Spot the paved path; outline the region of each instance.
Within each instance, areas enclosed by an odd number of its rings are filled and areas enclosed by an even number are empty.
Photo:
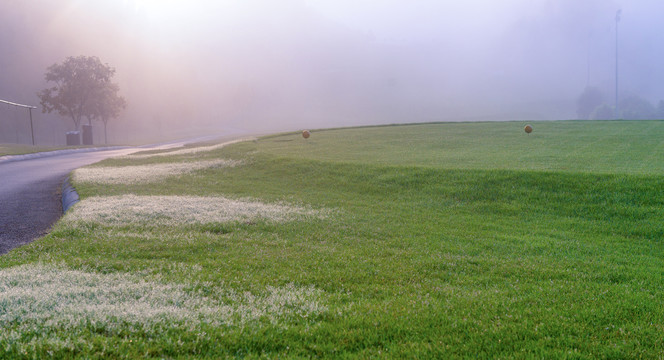
[[[137,148],[117,150],[75,153],[25,160],[0,163],[0,254],[4,254],[13,248],[30,242],[47,233],[53,223],[57,221],[62,214],[61,195],[61,187],[68,174],[76,168],[94,163],[109,157],[122,155],[137,151]]]
[[[84,149],[79,152],[67,153],[43,153],[33,156],[45,156],[25,159],[9,161],[5,158],[0,161],[0,256],[14,248],[32,241],[48,233],[51,227],[62,215],[61,191],[63,182],[74,169],[94,163],[110,157],[120,156],[143,150],[162,150],[180,147],[188,144],[209,141],[232,140],[240,138],[239,132],[229,132],[225,135],[213,135],[133,148],[127,148],[89,152]]]

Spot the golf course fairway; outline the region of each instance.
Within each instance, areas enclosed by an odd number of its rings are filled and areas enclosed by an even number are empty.
[[[71,178],[82,199],[43,238],[0,257],[0,358],[406,358],[547,358],[662,358],[664,354],[664,121],[580,121],[516,122],[440,123],[318,130],[278,134],[227,145],[208,144],[110,159],[74,172]]]

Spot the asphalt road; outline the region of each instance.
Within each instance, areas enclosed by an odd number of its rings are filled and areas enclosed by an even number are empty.
[[[0,255],[14,248],[32,241],[46,234],[50,228],[62,215],[61,188],[64,181],[70,172],[79,167],[91,164],[109,157],[122,155],[137,151],[137,148],[116,150],[76,153],[72,153],[33,159],[7,162],[0,163]]]
[[[4,254],[14,248],[31,242],[48,233],[51,227],[62,215],[62,186],[69,173],[77,168],[97,162],[110,157],[125,155],[139,151],[148,150],[163,150],[181,147],[187,144],[209,141],[234,140],[241,138],[239,131],[227,131],[226,135],[212,135],[138,147],[88,152],[77,152],[18,161],[0,162],[0,255]]]

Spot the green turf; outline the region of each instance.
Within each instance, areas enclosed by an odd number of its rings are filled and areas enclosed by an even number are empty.
[[[636,122],[535,122],[533,134],[523,134],[523,123],[448,123],[314,131],[307,141],[298,134],[283,134],[234,145],[210,153],[134,160],[122,159],[104,161],[102,167],[229,158],[245,160],[244,166],[204,170],[150,184],[118,185],[76,184],[83,198],[95,195],[219,195],[309,206],[330,211],[328,218],[280,223],[262,221],[180,226],[78,224],[59,223],[49,236],[0,257],[0,268],[33,263],[51,264],[98,274],[131,274],[154,283],[183,285],[186,292],[234,304],[227,291],[264,296],[271,287],[297,286],[318,288],[325,311],[309,316],[284,316],[272,322],[265,317],[238,325],[143,325],[89,321],[88,325],[35,324],[11,338],[0,334],[0,355],[7,357],[96,357],[163,358],[198,357],[301,358],[661,358],[664,354],[664,164],[664,121]],[[6,320],[10,310],[0,302],[0,325],[6,330],[26,328],[20,317]]]
[[[422,166],[452,169],[482,169],[537,170],[593,173],[664,174],[664,142],[664,121],[557,121],[532,123],[535,130],[529,135],[522,130],[527,122],[423,124],[414,126],[392,126],[360,129],[349,131],[344,129],[327,131],[320,133],[313,132],[312,137],[305,141],[297,134],[268,138],[261,142],[259,149],[275,155],[296,158],[305,158],[335,162],[369,163],[379,165]]]
[[[13,155],[20,155],[33,153],[47,151],[58,150],[62,148],[50,147],[38,147],[29,145],[9,144],[0,144],[0,156]]]
[[[89,146],[70,146],[66,147],[62,146],[58,147],[54,146],[50,147],[46,146],[37,146],[17,144],[0,144],[0,157],[10,155],[22,155],[42,152],[46,152],[60,150],[82,148],[91,147]]]

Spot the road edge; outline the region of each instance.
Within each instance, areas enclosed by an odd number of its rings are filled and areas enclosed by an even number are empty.
[[[90,152],[112,150],[117,150],[121,149],[130,148],[129,146],[112,146],[108,147],[94,147],[90,148],[68,149],[40,152],[26,154],[16,155],[8,155],[0,156],[0,163],[10,162],[15,161],[30,160],[31,159],[48,157],[74,153]]]
[[[69,208],[78,202],[80,198],[75,188],[71,185],[69,176],[67,177],[64,182],[62,186],[62,203],[63,215],[69,210]]]

